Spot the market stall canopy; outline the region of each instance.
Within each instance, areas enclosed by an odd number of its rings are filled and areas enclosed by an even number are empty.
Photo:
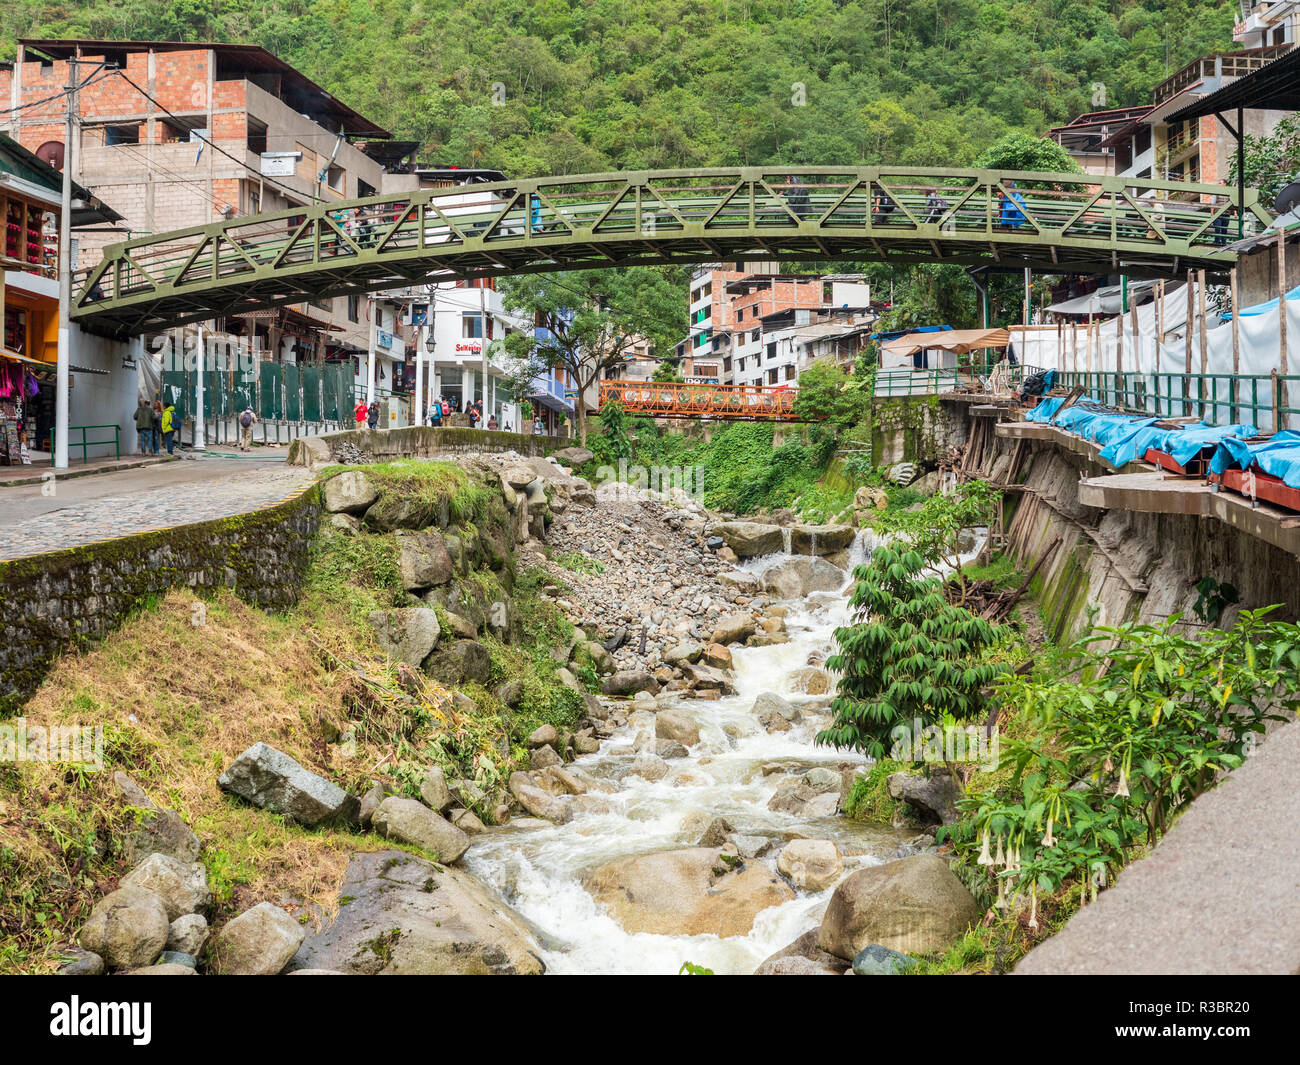
[[[988,348],[1007,348],[1011,342],[1008,330],[1000,328],[988,329],[948,330],[940,332],[917,332],[907,333],[882,345],[882,352],[890,355],[905,357],[919,351],[939,349],[961,354]]]

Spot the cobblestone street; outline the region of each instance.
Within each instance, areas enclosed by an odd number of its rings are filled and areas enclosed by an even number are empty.
[[[239,514],[274,503],[312,480],[302,468],[284,466],[282,448],[248,457],[209,457],[188,459],[157,466],[53,482],[53,495],[48,482],[0,489],[0,561],[48,552],[113,538]]]

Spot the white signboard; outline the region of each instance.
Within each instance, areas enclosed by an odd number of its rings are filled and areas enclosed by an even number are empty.
[[[302,152],[272,152],[262,153],[260,157],[260,173],[264,176],[295,176],[297,162],[302,158]]]

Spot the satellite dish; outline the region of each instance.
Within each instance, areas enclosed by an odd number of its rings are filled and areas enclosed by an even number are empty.
[[[52,140],[40,145],[35,152],[36,156],[54,168],[61,170],[63,166],[65,150],[63,142]]]
[[[1289,183],[1280,191],[1273,204],[1274,215],[1281,215],[1289,212],[1300,205],[1300,181]]]

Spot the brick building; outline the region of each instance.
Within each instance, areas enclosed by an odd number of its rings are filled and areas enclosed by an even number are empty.
[[[244,215],[386,192],[386,178],[411,170],[415,143],[393,141],[389,133],[259,46],[223,44],[23,39],[15,61],[0,64],[0,96],[9,110],[0,128],[32,151],[63,149],[67,98],[60,93],[69,83],[73,62],[85,87],[79,93],[80,138],[74,176],[112,204],[125,216],[118,232],[87,234],[78,242],[78,268],[85,269],[97,262],[104,245],[136,235],[177,229]],[[404,391],[408,345],[399,302],[353,296],[321,300],[214,322],[215,334],[243,341],[260,350],[262,359],[305,366],[351,359],[359,374],[369,346],[372,307],[379,318],[378,379],[381,396]]]

